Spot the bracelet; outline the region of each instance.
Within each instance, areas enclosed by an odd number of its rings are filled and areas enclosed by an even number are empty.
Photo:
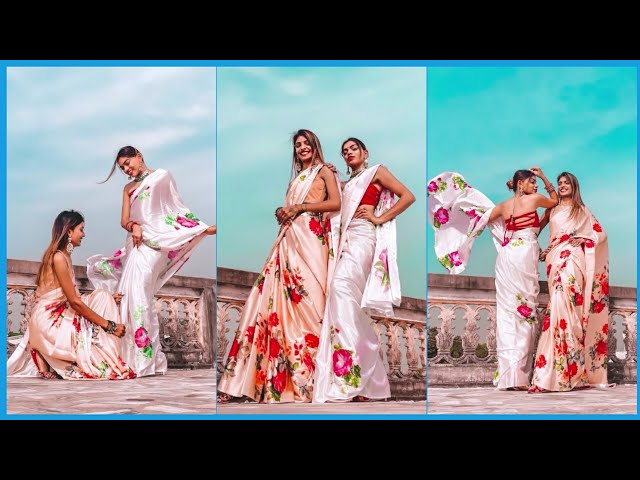
[[[275,210],[274,215],[277,216],[278,212],[284,207],[279,207]]]
[[[551,193],[555,191],[553,184],[549,183],[549,184],[545,186],[545,190],[549,193]]]
[[[134,221],[131,221],[127,223],[127,231],[132,232],[133,226],[135,225],[139,225],[138,223]]]
[[[108,327],[104,329],[107,334],[113,334],[115,331],[117,327],[117,325],[114,321],[110,320],[106,320],[108,321]]]

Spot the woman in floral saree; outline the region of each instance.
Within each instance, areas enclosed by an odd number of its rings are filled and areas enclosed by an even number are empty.
[[[216,227],[205,224],[183,203],[171,173],[164,169],[151,170],[146,165],[141,153],[132,146],[120,148],[107,181],[118,167],[133,180],[124,187],[122,203],[121,226],[129,232],[125,246],[117,251],[110,257],[95,255],[88,259],[87,275],[94,287],[122,293],[121,312],[122,321],[128,328],[124,338],[123,357],[139,376],[143,376],[166,373],[167,361],[161,350],[159,321],[155,306],[155,294],[189,259],[194,249],[205,237],[216,233]]]
[[[229,401],[231,397],[248,397],[257,402],[272,403],[297,402],[311,402],[313,391],[313,375],[315,368],[315,359],[325,302],[327,283],[331,275],[335,248],[332,231],[337,224],[337,215],[331,213],[340,210],[340,187],[337,175],[325,164],[320,143],[316,135],[308,130],[299,130],[293,137],[293,176],[286,195],[285,206],[276,210],[276,217],[281,226],[280,232],[246,301],[228,356],[224,371],[219,379],[219,402]]]
[[[495,205],[483,194],[466,183],[463,177],[457,173],[445,172],[432,179],[428,185],[428,203],[435,235],[435,249],[439,262],[452,274],[461,273],[466,267],[474,240],[488,226],[498,253],[495,265],[496,311],[496,335],[498,368],[494,377],[494,385],[501,390],[527,390],[532,369],[537,316],[537,299],[539,291],[538,268],[539,245],[536,238],[541,230],[536,208],[557,206],[558,198],[553,186],[537,166],[530,170],[518,170],[506,186],[515,193],[512,198]],[[542,179],[551,198],[537,194],[536,175]]]
[[[546,260],[549,292],[549,302],[545,313],[535,359],[535,366],[530,393],[554,391],[566,391],[583,387],[607,387],[609,286],[608,251],[607,236],[599,223],[582,201],[578,180],[572,173],[564,172],[558,176],[559,205],[546,211],[541,223],[541,229],[548,223],[550,227],[550,245],[540,254],[540,260]]]
[[[53,225],[51,242],[44,254],[36,280],[36,300],[29,317],[28,327],[20,344],[8,360],[7,375],[11,377],[36,376],[74,380],[89,379],[126,379],[135,378],[135,373],[121,358],[121,338],[127,329],[119,320],[117,304],[120,300],[120,295],[113,296],[104,290],[96,290],[90,294],[80,295],[77,288],[71,257],[74,248],[80,245],[84,236],[84,218],[77,211],[63,211],[57,217]]]
[[[329,290],[318,350],[313,401],[317,403],[390,398],[390,387],[380,350],[378,337],[367,311],[393,317],[393,305],[400,305],[401,296],[397,262],[395,218],[415,201],[415,196],[382,165],[368,166],[367,159],[369,154],[362,140],[351,137],[342,143],[341,152],[352,174],[343,191],[339,245],[337,251],[337,262]],[[394,203],[394,194],[400,198]]]

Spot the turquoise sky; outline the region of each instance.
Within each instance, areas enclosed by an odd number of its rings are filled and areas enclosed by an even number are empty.
[[[583,199],[608,234],[612,285],[636,287],[637,202],[637,81],[635,68],[536,68],[429,68],[428,76],[428,179],[443,171],[458,171],[472,185],[497,203],[510,196],[505,183],[517,169],[539,165],[554,184],[558,173],[565,170],[575,174],[580,182]],[[466,275],[493,276],[496,252],[489,235],[483,234],[475,243]],[[428,272],[447,273],[436,260],[433,245],[433,227],[428,227]],[[539,241],[543,249],[548,243],[548,227],[541,233]],[[540,277],[546,279],[544,268],[540,268]],[[539,191],[544,194],[543,183],[539,181]]]
[[[120,226],[122,191],[127,178],[118,171],[105,185],[95,183],[105,179],[120,147],[130,144],[141,150],[150,168],[164,168],[172,172],[184,201],[205,223],[215,223],[216,89],[215,68],[136,68],[114,67],[88,68],[11,68],[7,69],[7,257],[17,259],[40,260],[49,242],[54,219],[61,210],[79,209],[86,218],[86,238],[73,255],[75,264],[84,265],[88,256],[100,253],[111,254],[125,243],[126,233]],[[215,278],[215,236],[203,241],[179,274]]]
[[[320,139],[326,160],[336,165],[346,180],[346,166],[340,155],[340,143],[350,135],[363,139],[370,153],[370,163],[382,163],[416,195],[417,201],[397,219],[400,275],[403,295],[425,299],[426,288],[425,229],[426,203],[424,178],[426,174],[426,68],[330,68],[326,67],[256,68],[222,68],[218,68],[218,220],[218,266],[256,272],[260,270],[277,235],[278,226],[273,215],[274,210],[283,203],[290,172],[292,151],[291,136],[297,129],[306,128],[315,132]]]

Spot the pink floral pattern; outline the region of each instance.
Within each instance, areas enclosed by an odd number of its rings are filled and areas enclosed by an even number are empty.
[[[345,385],[348,385],[354,388],[358,388],[361,381],[361,368],[354,360],[354,351],[345,349],[339,343],[333,345],[334,350],[332,358],[333,366],[333,371],[336,377],[339,377]]]

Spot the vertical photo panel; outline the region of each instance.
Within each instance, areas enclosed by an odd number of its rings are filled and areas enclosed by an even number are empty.
[[[215,413],[215,369],[216,68],[39,67],[35,68],[7,68],[7,293],[8,311],[7,414],[160,414]]]
[[[220,232],[218,238],[218,414],[398,413],[424,414],[426,410],[426,204],[423,193],[426,174],[426,68],[270,68],[218,68],[218,156]]]
[[[637,208],[637,72],[636,68],[584,67],[429,68],[428,98],[428,414],[628,414],[636,412]]]

